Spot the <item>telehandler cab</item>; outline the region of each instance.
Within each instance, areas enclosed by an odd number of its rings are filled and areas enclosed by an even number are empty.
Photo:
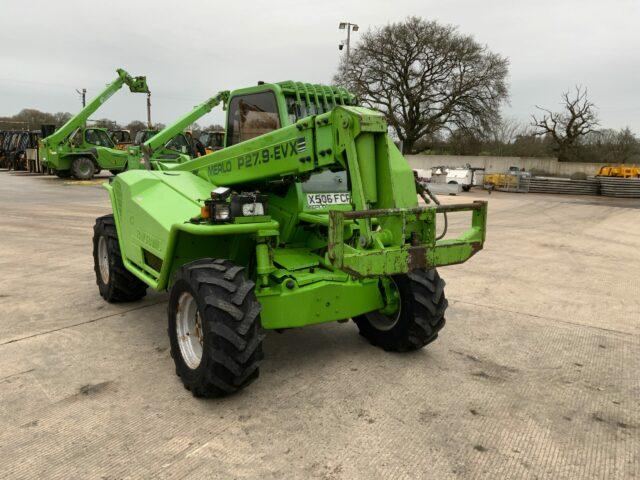
[[[225,131],[215,130],[213,131],[203,132],[200,136],[199,140],[203,145],[207,154],[208,154],[221,149],[224,148],[224,143]]]
[[[39,156],[44,167],[53,170],[58,176],[63,178],[72,176],[78,179],[91,179],[96,172],[105,169],[115,173],[122,170],[126,167],[127,157],[127,151],[118,150],[107,129],[94,127],[85,127],[86,121],[95,112],[115,93],[126,84],[132,93],[149,93],[145,76],[131,77],[125,70],[117,69],[118,77],[93,99],[77,114],[55,132],[41,141],[39,147]]]
[[[109,133],[110,136],[115,145],[115,148],[119,150],[126,150],[133,142],[130,130],[110,130]]]
[[[353,318],[363,338],[385,350],[402,352],[420,349],[437,338],[447,306],[444,284],[435,267],[462,263],[484,247],[487,203],[419,206],[413,171],[387,134],[387,125],[382,114],[356,105],[355,98],[344,89],[286,81],[222,93],[227,114],[225,149],[182,163],[165,163],[146,156],[106,184],[114,214],[98,218],[94,227],[93,250],[97,283],[101,296],[112,303],[142,299],[148,289],[169,290],[168,329],[172,356],[183,385],[197,396],[218,396],[236,392],[258,377],[265,329],[279,330]],[[446,239],[436,233],[436,213],[470,211],[471,227],[457,238]]]

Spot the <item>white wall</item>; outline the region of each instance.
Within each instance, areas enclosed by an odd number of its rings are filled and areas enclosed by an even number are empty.
[[[565,162],[559,162],[554,158],[514,157],[478,156],[434,155],[406,155],[407,159],[412,168],[427,169],[436,166],[442,166],[457,167],[469,164],[473,167],[483,167],[487,173],[499,173],[508,170],[510,166],[516,166],[527,171],[534,169],[556,176],[567,177],[577,172],[582,172],[588,175],[595,175],[599,168],[605,164],[597,163]]]

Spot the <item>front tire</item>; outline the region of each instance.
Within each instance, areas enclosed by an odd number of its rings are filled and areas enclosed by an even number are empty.
[[[178,272],[170,293],[168,309],[168,332],[177,374],[187,389],[196,397],[219,397],[234,393],[244,388],[259,376],[259,364],[263,357],[262,346],[264,335],[260,321],[261,306],[254,294],[254,283],[244,277],[243,268],[223,259],[203,259],[182,266]]]
[[[408,274],[393,276],[392,280],[399,295],[399,308],[394,314],[386,315],[379,312],[373,312],[355,317],[354,321],[357,325],[361,335],[374,345],[382,348],[387,351],[404,352],[418,350],[437,339],[438,333],[443,327],[445,323],[444,315],[448,304],[444,294],[445,281],[441,279],[436,270],[417,270]]]
[[[71,170],[72,175],[77,179],[82,180],[88,180],[92,179],[94,175],[96,170],[95,165],[92,159],[88,157],[77,157],[72,161]]]
[[[138,301],[146,295],[147,285],[127,270],[123,263],[118,240],[117,232],[113,214],[97,218],[94,227],[93,246],[94,268],[96,276],[96,282],[99,288],[100,294],[104,299],[111,303],[120,302]]]

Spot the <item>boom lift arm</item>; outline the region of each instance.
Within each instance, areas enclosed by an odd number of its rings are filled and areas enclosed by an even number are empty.
[[[142,152],[150,156],[158,149],[164,146],[168,141],[181,132],[189,125],[208,113],[214,108],[222,102],[226,102],[229,97],[229,91],[222,91],[194,108],[192,111],[186,114],[175,122],[159,132],[148,140],[142,146]]]
[[[44,139],[43,141],[47,146],[52,147],[60,143],[77,128],[85,124],[88,118],[95,112],[115,93],[126,83],[132,93],[150,93],[146,81],[146,77],[142,76],[133,77],[122,69],[117,69],[118,77],[108,85],[78,113],[51,135]]]
[[[229,97],[229,91],[222,91],[197,106],[190,112],[186,114],[175,122],[159,132],[148,140],[141,146],[142,156],[142,162],[145,167],[150,168],[150,162],[155,152],[166,144],[170,140],[185,129],[189,125],[208,113],[214,108],[222,102],[226,103]]]

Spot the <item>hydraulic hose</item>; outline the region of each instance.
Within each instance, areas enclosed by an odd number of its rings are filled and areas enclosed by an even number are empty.
[[[429,189],[424,187],[421,182],[419,182],[417,178],[415,181],[416,185],[416,189],[418,193],[425,202],[426,204],[430,204],[432,200],[435,205],[441,205],[441,203],[438,199],[436,195],[432,193]],[[436,237],[436,241],[442,239],[446,235],[448,227],[448,222],[447,213],[443,211],[444,221],[444,228],[441,234]]]

